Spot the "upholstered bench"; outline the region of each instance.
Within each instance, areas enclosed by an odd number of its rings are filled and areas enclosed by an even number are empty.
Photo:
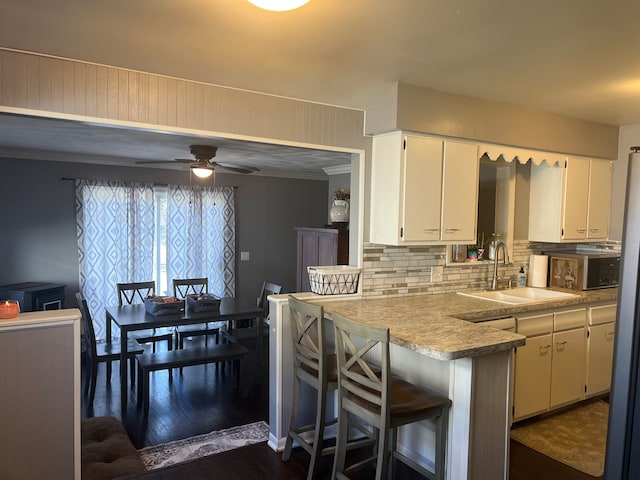
[[[130,474],[144,472],[145,468],[136,449],[131,442],[126,431],[120,421],[113,417],[106,416],[81,419],[81,472],[82,480],[109,480]]]

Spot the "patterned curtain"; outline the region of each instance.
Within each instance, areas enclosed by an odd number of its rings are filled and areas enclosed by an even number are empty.
[[[94,321],[97,340],[105,340],[104,306],[118,304],[116,283],[153,280],[154,220],[154,197],[152,184],[126,184],[119,182],[104,182],[76,180],[76,209],[80,274],[80,289],[87,301]]]
[[[209,281],[209,292],[219,296],[235,296],[235,195],[233,187],[208,187],[169,185],[167,204],[167,273],[170,286],[173,278],[207,277]]]

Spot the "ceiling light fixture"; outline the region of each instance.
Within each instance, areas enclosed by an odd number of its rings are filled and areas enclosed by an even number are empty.
[[[192,171],[197,177],[202,178],[207,178],[213,174],[213,169],[204,167],[192,167],[191,169]]]
[[[292,10],[300,7],[307,3],[310,0],[249,0],[249,2],[260,8],[267,10],[276,11],[283,11]]]

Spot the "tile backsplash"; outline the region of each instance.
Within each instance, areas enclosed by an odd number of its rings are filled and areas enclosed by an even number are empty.
[[[446,250],[450,246],[390,246],[364,243],[364,262],[361,277],[363,297],[385,297],[443,293],[466,289],[483,289],[488,287],[493,273],[493,261],[446,265]],[[529,255],[540,253],[545,250],[570,250],[578,247],[600,249],[620,252],[622,245],[618,242],[607,242],[583,244],[554,244],[523,241],[515,241],[509,255],[511,263],[507,267],[500,261],[498,270],[504,286],[511,278],[516,279],[521,264],[525,266],[525,271],[528,275]],[[443,266],[444,274],[441,281],[431,282],[432,267]]]

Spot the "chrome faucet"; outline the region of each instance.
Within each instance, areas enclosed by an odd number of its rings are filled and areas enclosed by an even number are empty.
[[[491,290],[497,290],[498,274],[498,261],[500,248],[504,249],[503,250],[504,262],[505,266],[509,264],[509,259],[507,250],[506,246],[503,242],[499,241],[495,243],[495,252],[493,262],[493,275],[491,285]]]

